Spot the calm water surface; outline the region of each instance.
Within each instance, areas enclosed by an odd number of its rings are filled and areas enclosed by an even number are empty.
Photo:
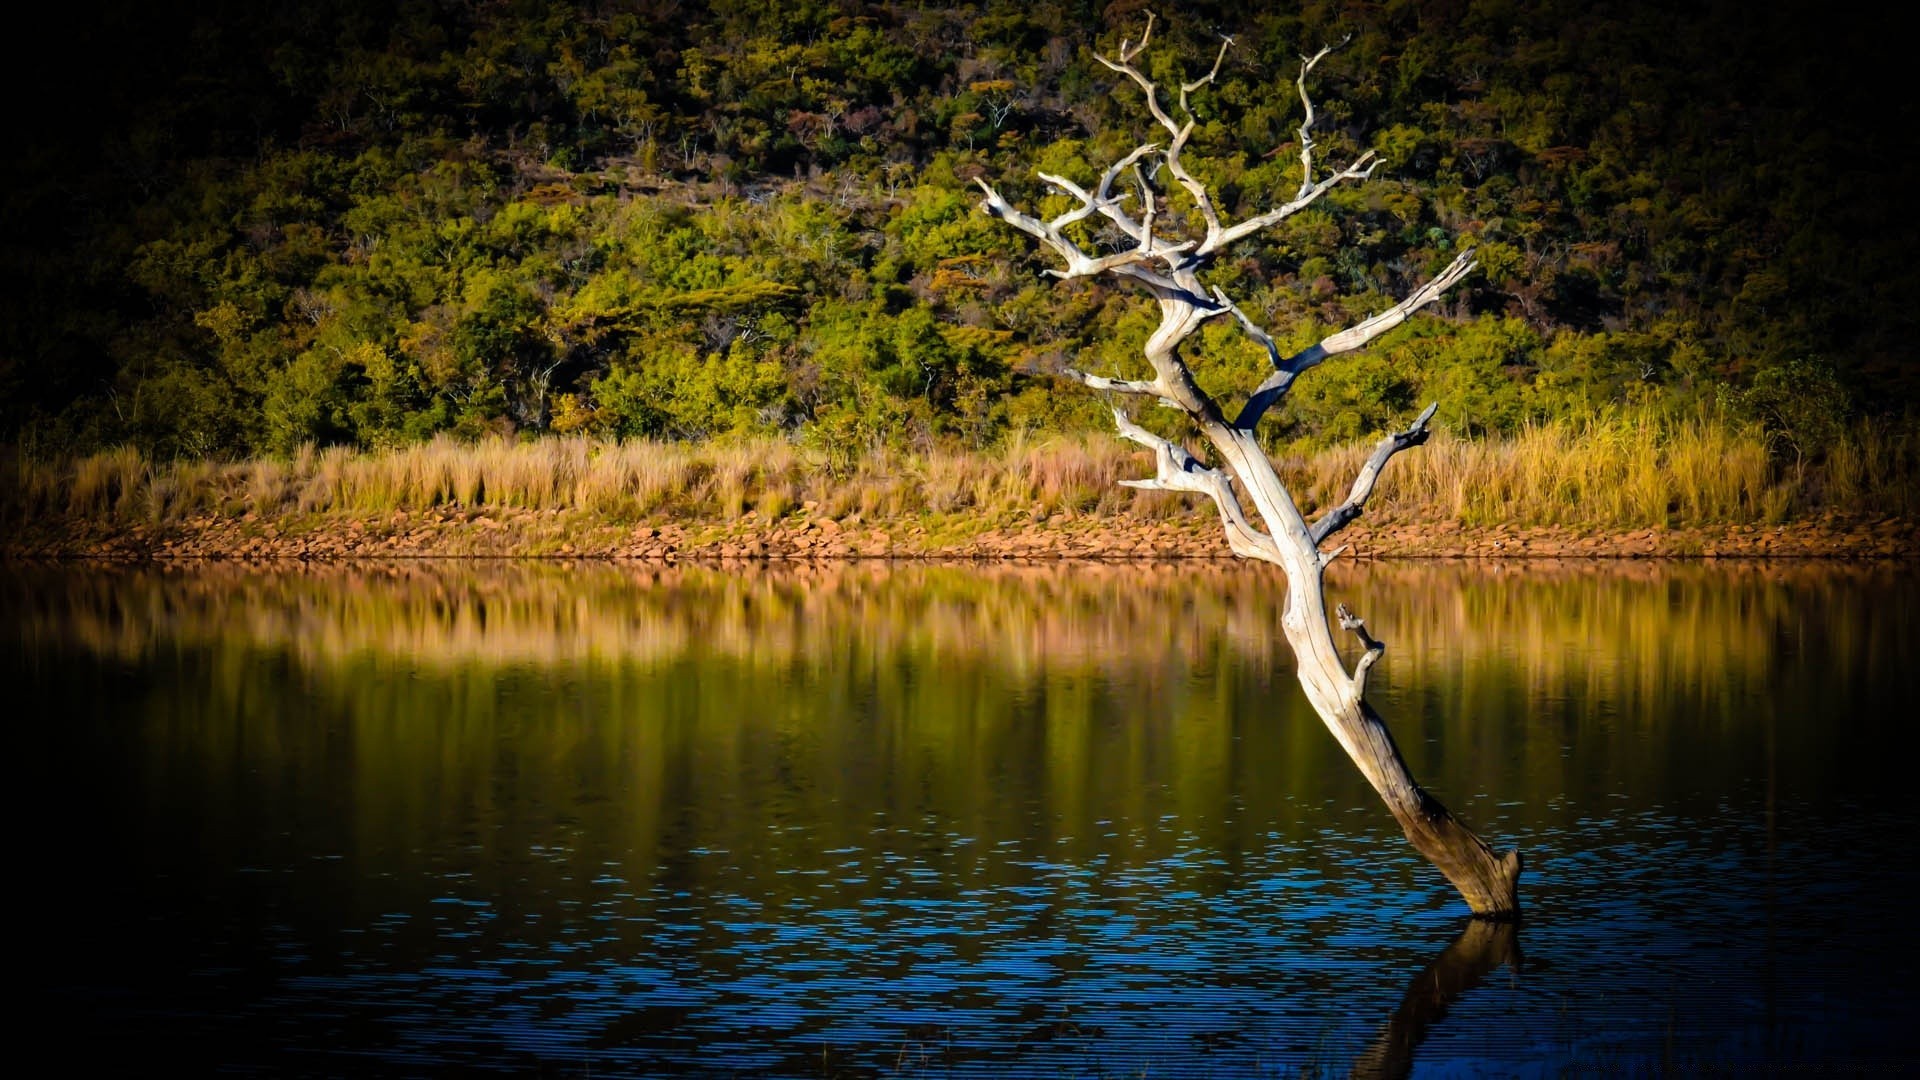
[[[1912,767],[1902,756],[1920,708],[1920,573],[1899,567],[1807,564],[1336,564],[1333,587],[1390,646],[1370,685],[1417,774],[1483,834],[1524,851],[1526,921],[1516,930],[1468,923],[1456,895],[1413,851],[1300,697],[1278,627],[1281,581],[1246,565],[1168,566],[677,568],[412,562],[348,567],[0,568],[0,650],[26,800],[13,884],[28,1022],[79,1026],[70,1060],[360,1075],[499,1070],[557,1075],[1018,1076],[1544,1075],[1811,1063],[1920,1068],[1908,1031],[1916,1013]]]

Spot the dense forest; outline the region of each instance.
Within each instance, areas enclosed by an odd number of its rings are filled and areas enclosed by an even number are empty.
[[[130,445],[156,457],[230,458],[336,444],[383,448],[434,436],[570,432],[692,440],[737,433],[787,437],[839,457],[880,443],[993,445],[1014,434],[1104,426],[1099,401],[1050,377],[1062,364],[1118,375],[1153,324],[1140,297],[1083,282],[1055,285],[1022,238],[977,212],[976,176],[1029,205],[1042,199],[1036,168],[1082,179],[1150,135],[1138,94],[1093,59],[1145,25],[1145,3],[585,2],[554,0],[226,0],[176,7],[127,1],[63,6],[13,35],[0,275],[0,440],[30,458]],[[1190,162],[1239,217],[1298,187],[1299,53],[1351,38],[1315,72],[1322,162],[1377,150],[1383,167],[1237,252],[1218,272],[1287,347],[1384,308],[1471,243],[1483,269],[1449,300],[1377,345],[1306,379],[1271,425],[1276,441],[1316,446],[1378,432],[1430,397],[1454,433],[1512,432],[1542,420],[1625,411],[1764,424],[1782,454],[1818,455],[1853,422],[1913,425],[1920,384],[1908,355],[1917,282],[1897,210],[1915,184],[1912,107],[1883,28],[1833,5],[1482,0],[1167,4],[1149,60],[1162,78],[1206,69],[1223,34],[1234,39],[1216,84],[1200,92]],[[1265,357],[1223,320],[1201,342],[1202,377],[1253,381]]]

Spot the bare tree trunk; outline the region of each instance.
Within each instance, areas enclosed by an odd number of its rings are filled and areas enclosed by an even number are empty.
[[[1152,17],[1139,45],[1123,43],[1118,61],[1099,59],[1140,86],[1155,122],[1172,137],[1165,147],[1145,143],[1107,169],[1092,192],[1064,178],[1042,173],[1040,178],[1080,205],[1044,223],[1014,208],[985,180],[982,210],[1039,240],[1067,264],[1059,279],[1108,276],[1129,280],[1156,300],[1162,321],[1143,349],[1154,378],[1130,381],[1068,370],[1065,374],[1100,392],[1153,399],[1184,414],[1224,462],[1224,471],[1206,466],[1180,445],[1138,426],[1119,407],[1112,410],[1119,434],[1155,452],[1156,476],[1128,486],[1199,493],[1214,500],[1234,553],[1281,566],[1290,585],[1283,630],[1296,656],[1300,684],[1318,714],[1394,815],[1415,847],[1455,885],[1475,915],[1495,919],[1517,916],[1518,854],[1497,855],[1416,783],[1383,720],[1365,700],[1367,673],[1385,647],[1343,606],[1338,617],[1365,649],[1351,674],[1340,657],[1326,609],[1322,571],[1339,550],[1323,552],[1320,545],[1359,515],[1391,456],[1425,442],[1434,404],[1406,430],[1386,436],[1357,476],[1346,500],[1309,525],[1254,435],[1256,426],[1301,374],[1331,356],[1361,347],[1437,299],[1475,268],[1470,254],[1463,253],[1425,285],[1394,306],[1291,356],[1282,356],[1273,338],[1217,288],[1208,290],[1197,276],[1223,247],[1287,219],[1339,183],[1371,175],[1371,152],[1320,180],[1314,178],[1311,104],[1305,78],[1330,49],[1303,58],[1298,84],[1305,115],[1300,130],[1303,181],[1291,202],[1235,224],[1223,222],[1206,187],[1185,168],[1180,156],[1195,125],[1188,95],[1212,82],[1228,52],[1225,43],[1208,75],[1181,86],[1178,101],[1186,122],[1176,122],[1162,105],[1156,86],[1132,63],[1151,35]],[[1179,347],[1209,319],[1229,313],[1268,354],[1273,370],[1229,421],[1180,356]],[[1186,201],[1205,225],[1202,236],[1176,241],[1155,235],[1160,203],[1140,162],[1156,157]],[[1069,231],[1098,215],[1135,245],[1094,258]],[[1136,218],[1111,189],[1129,169],[1142,207]],[[1251,502],[1258,525],[1246,515],[1239,494]]]

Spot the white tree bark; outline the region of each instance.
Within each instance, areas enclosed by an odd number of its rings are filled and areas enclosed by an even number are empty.
[[[1292,200],[1236,223],[1224,222],[1207,188],[1189,172],[1181,157],[1196,124],[1188,97],[1215,79],[1232,42],[1225,42],[1208,74],[1179,88],[1177,121],[1167,110],[1154,83],[1133,63],[1152,35],[1152,16],[1139,43],[1123,43],[1117,59],[1098,58],[1137,85],[1167,142],[1143,144],[1105,170],[1091,192],[1062,177],[1041,173],[1038,177],[1078,205],[1046,222],[1015,209],[984,179],[982,210],[1040,241],[1065,267],[1049,272],[1063,280],[1100,276],[1127,279],[1157,301],[1162,320],[1143,348],[1152,379],[1116,379],[1069,370],[1065,374],[1100,392],[1151,399],[1182,411],[1212,447],[1225,468],[1210,468],[1182,446],[1136,425],[1121,408],[1113,410],[1118,433],[1154,451],[1157,475],[1129,486],[1200,493],[1215,501],[1232,551],[1282,567],[1290,587],[1282,628],[1297,658],[1299,680],[1311,704],[1402,826],[1409,839],[1458,889],[1475,915],[1500,919],[1517,915],[1518,853],[1496,854],[1416,783],[1383,720],[1364,698],[1368,671],[1384,648],[1344,606],[1339,617],[1365,649],[1351,674],[1337,651],[1323,588],[1324,543],[1361,513],[1382,471],[1395,454],[1425,442],[1435,406],[1429,406],[1407,430],[1383,438],[1341,503],[1309,525],[1254,436],[1257,424],[1302,374],[1331,356],[1360,348],[1433,302],[1474,269],[1474,259],[1465,251],[1436,277],[1391,308],[1291,356],[1283,356],[1272,337],[1220,290],[1207,288],[1197,276],[1225,246],[1284,221],[1342,182],[1365,180],[1375,167],[1371,152],[1316,180],[1311,133],[1315,118],[1306,78],[1332,47],[1303,58],[1298,84],[1305,115],[1299,130],[1303,178]],[[1228,314],[1268,353],[1273,369],[1231,421],[1198,384],[1178,348],[1209,319]],[[1161,209],[1141,163],[1149,161],[1166,170],[1203,225],[1199,236],[1160,236]],[[1098,214],[1133,243],[1109,255],[1091,255],[1067,231]],[[1139,197],[1138,217],[1125,207],[1129,195],[1112,190],[1128,174]],[[1255,513],[1251,520],[1239,500],[1243,494]]]

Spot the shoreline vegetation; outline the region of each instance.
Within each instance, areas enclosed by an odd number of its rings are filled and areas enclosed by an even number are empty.
[[[1154,470],[1111,434],[1107,401],[1059,378],[1066,364],[1109,379],[1137,376],[1155,305],[1131,288],[1051,279],[1027,243],[980,209],[979,180],[1046,216],[1069,209],[1039,176],[1096,185],[1090,165],[1141,145],[1140,89],[1096,59],[1141,36],[1146,16],[993,0],[973,5],[675,5],[670,16],[597,4],[209,3],[187,12],[129,3],[51,23],[45,40],[86,42],[87,78],[55,47],[22,86],[59,86],[67,109],[23,112],[27,129],[0,171],[0,557],[720,556],[1226,556],[1217,520],[1175,496],[1117,488]],[[1905,93],[1885,35],[1798,3],[1760,18],[1739,5],[1471,5],[1442,19],[1416,5],[1196,3],[1155,23],[1168,63],[1198,75],[1188,156],[1228,221],[1261,215],[1302,184],[1300,50],[1344,41],[1313,73],[1323,112],[1311,158],[1378,164],[1209,271],[1286,354],[1391,308],[1470,248],[1479,268],[1427,311],[1300,381],[1262,425],[1289,488],[1313,511],[1340,499],[1375,439],[1437,400],[1439,437],[1395,461],[1349,540],[1354,554],[1874,554],[1907,549],[1920,515],[1920,366],[1912,363],[1916,263],[1888,214],[1920,180],[1880,105]],[[1203,386],[1252,386],[1271,371],[1267,349],[1226,318],[1209,320],[1184,354]],[[1158,212],[1168,242],[1205,219],[1176,182]],[[1114,240],[1084,220],[1061,227],[1096,248]],[[1170,435],[1152,407],[1132,419]]]
[[[1230,557],[1211,508],[1180,496],[1120,487],[1118,481],[1151,473],[1144,454],[1104,434],[1011,438],[996,450],[882,448],[854,459],[764,436],[696,444],[578,437],[462,442],[447,437],[383,451],[304,447],[287,459],[157,462],[129,447],[60,462],[16,458],[5,463],[0,503],[6,557],[211,558],[451,556],[547,556],[629,558],[1091,557],[1106,558]],[[1920,510],[1920,444],[1906,431],[1863,424],[1846,433],[1816,464],[1780,456],[1759,430],[1709,418],[1664,422],[1615,416],[1528,426],[1513,436],[1465,439],[1443,434],[1395,462],[1350,539],[1352,556],[1765,556],[1914,557]],[[1309,515],[1337,503],[1371,447],[1364,442],[1278,457],[1282,475]]]

